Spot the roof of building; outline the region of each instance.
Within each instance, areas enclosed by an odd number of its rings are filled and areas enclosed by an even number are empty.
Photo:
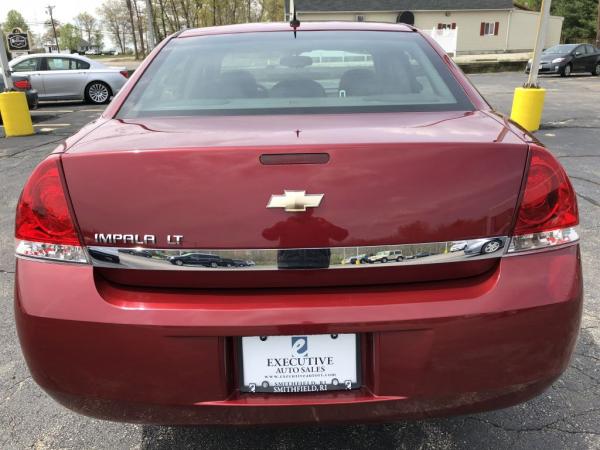
[[[452,11],[459,10],[506,10],[514,8],[513,0],[294,0],[295,8],[297,12],[324,11],[343,11],[356,12],[379,11],[433,11],[448,10]],[[284,1],[285,7],[287,12],[289,5],[289,1]]]

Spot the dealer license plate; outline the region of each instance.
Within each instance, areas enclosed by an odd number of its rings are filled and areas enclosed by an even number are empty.
[[[359,387],[359,367],[358,340],[356,334],[328,334],[326,335],[296,335],[292,336],[246,337],[241,338],[242,368],[242,391],[253,393],[258,392],[285,393],[319,392],[335,390],[351,390]]]

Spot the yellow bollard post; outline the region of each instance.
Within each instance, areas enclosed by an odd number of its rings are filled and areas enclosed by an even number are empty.
[[[511,119],[530,132],[538,130],[541,122],[545,96],[545,89],[541,88],[530,88],[520,87],[515,89],[511,113]]]
[[[0,113],[2,117],[3,124],[6,137],[23,136],[34,134],[34,131],[28,106],[25,92],[8,92],[0,93]]]

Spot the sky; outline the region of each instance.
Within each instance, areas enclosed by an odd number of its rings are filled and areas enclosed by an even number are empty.
[[[46,6],[50,5],[55,6],[53,13],[54,18],[64,23],[68,22],[72,23],[75,16],[82,12],[87,12],[97,18],[98,18],[96,10],[102,4],[103,0],[28,0],[25,2],[12,2],[9,0],[0,0],[0,22],[4,22],[8,11],[14,9],[20,12],[24,17],[30,28],[36,33],[40,33],[44,31],[43,23],[50,18],[46,13]]]

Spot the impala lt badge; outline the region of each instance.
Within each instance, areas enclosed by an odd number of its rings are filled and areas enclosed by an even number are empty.
[[[95,233],[94,236],[96,243],[109,244],[129,244],[144,245],[157,244],[157,237],[154,235],[129,234],[113,233],[106,234],[100,233]],[[166,241],[168,245],[181,245],[183,242],[183,235],[166,235]]]
[[[319,206],[325,194],[306,194],[306,191],[298,191],[284,190],[284,195],[272,195],[267,205],[267,208],[283,208],[287,212],[304,212],[308,208],[315,208]]]

